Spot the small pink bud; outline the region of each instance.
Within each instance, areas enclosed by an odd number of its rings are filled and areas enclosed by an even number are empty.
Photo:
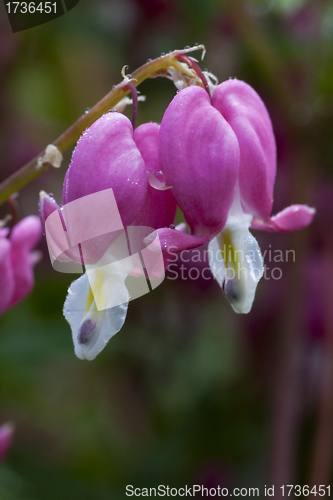
[[[0,427],[0,462],[2,462],[7,452],[11,445],[13,437],[13,431],[14,429],[12,424],[8,423],[6,423]]]

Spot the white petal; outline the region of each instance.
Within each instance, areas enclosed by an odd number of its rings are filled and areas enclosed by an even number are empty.
[[[90,286],[87,274],[85,274],[71,284],[64,306],[64,314],[71,327],[75,351],[78,358],[90,360],[94,359],[103,349],[112,336],[118,332],[122,327],[126,317],[129,297],[127,297],[127,301],[114,307],[100,311],[97,310],[94,299],[92,302],[90,309],[86,310],[87,299],[89,300],[88,294],[91,294]]]
[[[223,286],[224,293],[236,313],[247,313],[251,310],[256,290],[257,285],[263,274],[264,268],[262,255],[257,241],[250,232],[248,228],[243,228],[233,231],[229,231],[230,239],[222,233],[223,242],[230,241],[229,245],[225,245],[225,249],[227,266],[225,280]]]
[[[237,313],[248,313],[251,309],[255,294],[257,285],[263,274],[264,270],[263,260],[258,243],[249,230],[252,220],[252,216],[243,212],[240,201],[239,189],[237,187],[233,204],[230,210],[225,228],[219,237],[212,240],[209,245],[209,253],[210,265],[212,273],[222,289],[227,299],[233,308]]]
[[[105,310],[120,305],[129,301],[129,293],[125,284],[125,280],[133,269],[135,261],[134,256],[129,256],[124,259],[101,266],[99,265],[86,265],[86,271],[97,309],[99,311]]]
[[[208,249],[208,253],[210,268],[213,275],[216,280],[220,286],[222,288],[225,277],[226,272],[224,260],[223,256],[220,249],[219,239],[215,238],[209,242]]]

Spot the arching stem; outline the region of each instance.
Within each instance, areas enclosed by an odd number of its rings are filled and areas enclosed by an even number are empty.
[[[85,113],[60,136],[51,143],[62,153],[75,144],[84,130],[94,123],[97,119],[109,110],[116,106],[130,91],[130,89],[124,90],[124,82],[122,81],[86,113]],[[148,62],[136,70],[132,74],[132,83],[136,87],[148,78],[154,78],[158,76],[168,77],[168,69],[171,67],[192,79],[194,78],[199,86],[203,85],[200,78],[196,78],[194,71],[185,67],[179,62],[178,57],[183,54],[198,50],[205,50],[203,45],[193,47],[181,50],[177,50]],[[17,191],[47,170],[49,165],[46,163],[39,165],[38,160],[45,155],[45,150],[38,155],[5,180],[0,185],[0,205],[4,204],[10,195]]]

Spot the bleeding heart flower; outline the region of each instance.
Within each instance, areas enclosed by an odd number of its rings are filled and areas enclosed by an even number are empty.
[[[74,151],[71,163],[65,177],[63,191],[63,209],[50,197],[42,192],[40,205],[42,221],[48,225],[47,218],[56,211],[63,213],[62,223],[65,227],[68,221],[68,208],[74,201],[83,200],[82,213],[77,213],[75,219],[77,226],[91,225],[85,217],[98,226],[117,216],[120,216],[120,231],[105,233],[86,242],[78,244],[79,250],[72,248],[64,253],[64,260],[84,261],[87,272],[70,286],[64,308],[64,314],[71,326],[76,355],[82,359],[94,359],[111,337],[121,329],[125,320],[130,295],[124,281],[130,274],[139,275],[143,265],[126,255],[124,237],[124,228],[131,226],[144,226],[154,229],[172,225],[176,210],[176,202],[170,190],[159,190],[152,187],[147,180],[147,175],[154,175],[161,171],[158,154],[158,144],[159,126],[154,123],[148,123],[140,126],[134,131],[131,123],[125,116],[118,113],[105,114],[83,133]],[[115,202],[115,211],[98,211],[94,205],[87,206],[89,196],[99,192],[99,199],[112,188]],[[66,228],[71,240],[71,228]],[[146,282],[142,269],[141,274]]]
[[[33,250],[37,243],[41,235],[41,224],[39,218],[35,216],[28,216],[15,225],[9,235],[9,228],[0,228],[0,269],[1,283],[0,306],[0,314],[14,306],[30,293],[34,284],[33,268],[35,264],[39,259],[40,253]]]
[[[272,231],[291,231],[306,227],[312,220],[315,210],[305,205],[292,205],[275,216],[270,217],[273,201],[273,192],[276,170],[276,144],[270,118],[264,104],[256,92],[247,83],[236,80],[229,80],[216,87],[211,100],[207,92],[200,87],[192,86],[178,92],[164,114],[160,129],[159,151],[161,164],[168,184],[173,186],[173,193],[191,229],[191,234],[169,229],[161,229],[157,231],[164,250],[180,251],[198,246],[210,241],[212,271],[236,312],[247,313],[251,308],[257,284],[263,273],[263,261],[257,241],[249,232],[250,227]],[[228,269],[234,271],[228,276]],[[219,257],[221,249],[223,258]]]

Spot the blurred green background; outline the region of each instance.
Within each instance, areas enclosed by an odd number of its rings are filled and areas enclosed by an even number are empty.
[[[271,115],[278,145],[278,170],[275,191],[274,213],[292,203],[307,203],[318,208],[313,226],[296,234],[255,234],[262,250],[295,249],[296,262],[266,263],[268,267],[278,266],[284,271],[280,280],[267,279],[260,282],[252,312],[242,318],[234,313],[213,281],[167,279],[156,291],[131,303],[124,328],[92,363],[75,358],[69,326],[62,315],[62,307],[72,276],[57,273],[51,269],[45,242],[39,244],[45,258],[36,266],[36,286],[30,297],[0,318],[0,422],[11,421],[16,425],[14,443],[0,469],[0,500],[119,500],[125,498],[125,486],[149,487],[200,484],[210,487],[260,487],[275,484],[329,484],[332,470],[333,418],[333,265],[332,246],[333,198],[333,4],[327,0],[82,0],[66,15],[44,25],[12,35],[4,6],[0,4],[0,146],[1,180],[13,172],[45,147],[121,80],[120,69],[127,63],[129,73],[149,59],[169,51],[202,42],[208,51],[203,64],[222,81],[231,76],[246,80],[260,93]],[[139,106],[138,122],[159,121],[176,90],[171,82],[161,78],[144,82],[139,89],[148,99]],[[20,191],[20,216],[38,212],[38,193],[42,188],[60,200],[64,174],[71,157],[67,152],[61,171],[51,170]]]

